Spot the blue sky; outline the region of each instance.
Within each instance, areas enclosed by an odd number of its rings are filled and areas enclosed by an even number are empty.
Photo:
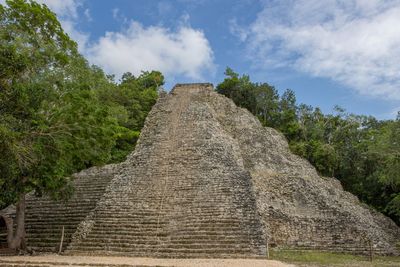
[[[229,66],[237,72],[249,74],[253,81],[264,81],[273,85],[281,92],[287,88],[294,90],[299,102],[321,107],[324,112],[331,112],[335,104],[353,113],[373,115],[381,119],[395,118],[400,105],[400,0],[218,0],[163,0],[159,1],[125,0],[39,0],[48,5],[58,16],[67,32],[78,42],[80,50],[91,62],[118,76],[127,71],[137,74],[142,70],[158,69],[166,75],[165,89],[169,90],[177,82],[211,82],[215,84],[223,80],[225,67]]]

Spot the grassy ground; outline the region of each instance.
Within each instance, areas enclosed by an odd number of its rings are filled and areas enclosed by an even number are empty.
[[[349,254],[339,253],[322,252],[312,251],[284,251],[274,250],[270,252],[270,258],[275,260],[279,260],[285,262],[295,264],[299,266],[335,266],[339,267],[343,266],[358,267],[373,267],[377,266],[388,267],[400,267],[400,257],[390,257],[374,256],[372,262],[365,256],[358,256]]]

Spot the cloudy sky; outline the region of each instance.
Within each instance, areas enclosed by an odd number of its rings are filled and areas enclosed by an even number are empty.
[[[142,70],[160,70],[165,74],[167,82],[165,87],[168,91],[176,82],[211,82],[215,84],[223,80],[225,67],[229,66],[237,72],[249,74],[254,81],[265,81],[273,85],[281,92],[288,87],[295,91],[299,102],[319,106],[326,112],[331,112],[334,105],[338,104],[353,113],[374,115],[381,119],[394,118],[400,106],[400,0],[181,0],[163,0],[159,1],[139,0],[39,0],[56,12],[66,31],[78,42],[80,51],[93,63],[118,76],[127,71],[137,74]]]

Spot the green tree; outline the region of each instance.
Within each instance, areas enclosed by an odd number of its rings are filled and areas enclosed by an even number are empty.
[[[77,52],[77,45],[64,32],[55,15],[44,5],[22,0],[6,0],[7,7],[0,5],[0,158],[0,202],[3,206],[15,202],[17,208],[16,229],[9,225],[8,240],[10,249],[24,247],[25,231],[24,219],[25,215],[25,195],[33,190],[37,194],[48,194],[56,198],[67,197],[71,192],[68,175],[88,166],[104,163],[109,160],[111,150],[115,144],[115,140],[121,130],[116,121],[109,113],[108,107],[102,105],[94,89],[95,83],[101,80],[106,84],[107,78],[99,79],[103,75],[95,68],[90,68],[87,63]]]
[[[255,93],[255,84],[250,82],[250,77],[246,75],[242,75],[241,77],[231,69],[228,67],[225,72],[225,75],[228,76],[223,82],[218,85],[216,89],[219,93],[224,95],[230,98],[239,106],[247,109],[254,114],[257,108],[257,101]]]
[[[255,113],[263,125],[271,127],[277,127],[279,122],[279,117],[276,115],[279,114],[279,95],[276,89],[272,86],[267,83],[263,83],[259,84],[254,84],[255,90],[254,90],[256,102]]]
[[[123,160],[133,149],[139,136],[141,128],[144,126],[145,119],[158,98],[158,90],[164,83],[164,77],[160,72],[156,71],[150,72],[142,72],[142,74],[136,77],[130,73],[126,73],[122,76],[121,81],[118,85],[112,86],[106,86],[97,92],[101,101],[105,106],[109,106],[113,117],[117,120],[119,125],[123,127],[123,131],[119,133],[115,147],[113,148],[110,162],[117,162]]]
[[[300,127],[298,121],[297,115],[297,111],[298,107],[297,106],[296,99],[294,91],[287,89],[281,97],[279,104],[279,112],[278,129],[285,134],[286,137],[290,140],[298,140],[300,132]]]
[[[398,221],[400,217],[400,121],[398,118],[395,120],[391,120],[380,124],[378,129],[370,133],[368,143],[368,149],[366,153],[366,158],[372,158],[374,162],[374,168],[370,172],[367,178],[374,181],[381,190],[376,191],[376,188],[368,192],[377,192],[371,197],[379,209],[384,211]]]

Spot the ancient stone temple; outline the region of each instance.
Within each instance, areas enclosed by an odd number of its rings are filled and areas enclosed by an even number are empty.
[[[27,226],[28,247],[36,251],[58,251],[63,227],[64,233],[62,248],[65,254],[120,255],[163,257],[242,257],[265,256],[266,245],[293,248],[360,252],[367,251],[372,243],[375,253],[398,254],[397,243],[400,239],[400,229],[390,219],[360,203],[356,197],[344,191],[337,179],[320,177],[314,168],[305,160],[292,154],[284,137],[274,129],[262,127],[258,120],[246,110],[239,108],[229,99],[214,92],[211,84],[183,84],[177,86],[167,95],[161,97],[150,113],[135,150],[123,163],[85,170],[75,176],[76,192],[72,199],[65,203],[31,197],[28,199]]]

